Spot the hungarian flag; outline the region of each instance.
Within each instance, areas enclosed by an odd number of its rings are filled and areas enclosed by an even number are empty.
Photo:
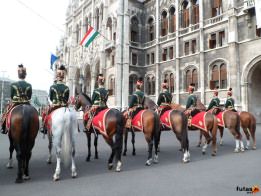
[[[80,43],[81,47],[82,46],[88,47],[90,44],[95,38],[99,33],[100,32],[94,31],[96,30],[92,27],[90,27],[84,37]]]

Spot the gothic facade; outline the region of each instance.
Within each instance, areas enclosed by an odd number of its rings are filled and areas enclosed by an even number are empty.
[[[261,76],[261,30],[256,28],[255,0],[145,0],[72,0],[68,7],[66,23],[66,33],[62,46],[61,57],[68,69],[67,82],[73,95],[80,90],[90,95],[96,84],[97,73],[103,73],[106,77],[106,88],[110,90],[109,105],[113,107],[123,108],[127,107],[129,97],[135,89],[135,82],[140,77],[144,77],[144,92],[155,101],[160,91],[160,85],[164,78],[168,80],[174,102],[185,104],[188,95],[187,90],[188,85],[192,82],[196,84],[196,93],[204,104],[208,104],[213,94],[213,89],[218,85],[221,103],[225,101],[228,88],[232,87],[238,110],[247,110],[253,113],[261,123],[261,98],[259,77]],[[100,34],[88,48],[80,47],[80,42],[91,24]]]

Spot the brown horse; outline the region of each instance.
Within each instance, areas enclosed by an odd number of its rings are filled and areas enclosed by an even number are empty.
[[[223,135],[224,128],[228,128],[232,135],[234,136],[236,144],[236,148],[235,148],[234,152],[244,151],[244,146],[242,140],[242,136],[240,132],[240,118],[238,114],[238,113],[229,110],[225,110],[223,114],[224,125],[222,127],[219,123],[218,126],[218,127],[220,131]],[[202,136],[200,134],[200,140],[198,146],[200,146],[201,142],[201,138]],[[215,110],[213,110],[214,114],[215,112]],[[209,113],[213,111],[211,111],[207,112]]]
[[[256,140],[255,136],[256,126],[256,120],[254,116],[250,113],[245,111],[243,111],[239,113],[240,121],[241,126],[244,132],[247,139],[247,143],[245,147],[245,149],[249,149],[250,147],[250,135],[251,135],[253,142],[253,144],[252,149],[256,150]],[[224,144],[223,143],[223,139],[222,141],[224,129],[220,129],[220,145]]]
[[[18,163],[18,169],[16,183],[21,183],[25,180],[30,179],[29,174],[29,161],[31,157],[31,152],[34,145],[35,141],[39,128],[39,122],[38,113],[36,109],[32,106],[28,104],[24,104],[15,106],[13,110],[11,111],[10,128],[8,135],[9,137],[10,145],[9,149],[10,153],[9,161],[7,165],[8,168],[12,168],[12,155],[15,148],[16,152],[16,155]]]
[[[105,124],[106,137],[104,134],[103,136],[105,140],[111,148],[112,152],[108,161],[108,168],[111,169],[113,168],[113,160],[116,153],[116,163],[117,161],[116,171],[121,171],[121,164],[122,166],[121,159],[122,148],[123,134],[123,121],[124,121],[122,113],[116,109],[110,109],[107,114],[103,122],[101,122]],[[89,113],[92,105],[92,101],[91,100],[86,94],[82,93],[80,93],[76,98],[75,102],[75,106],[77,110],[81,107],[82,107],[85,113]],[[95,129],[92,125],[92,127],[96,133],[100,132],[96,127]],[[87,159],[90,155],[90,149],[88,152],[88,156]],[[113,137],[115,134],[115,141],[113,141]],[[87,133],[89,132],[91,130],[87,130]],[[88,138],[88,134],[87,134],[87,138]],[[87,145],[90,146],[89,144]],[[89,138],[88,141],[89,142]]]
[[[203,129],[198,128],[198,127],[191,126],[187,127],[192,131],[196,130],[200,130],[200,133],[203,134],[206,140],[206,141],[202,148],[202,154],[204,154],[206,153],[206,149],[208,145],[211,141],[212,139],[212,156],[215,156],[217,152],[216,137],[218,124],[217,120],[215,116],[209,113],[208,112],[205,116],[205,120],[206,126],[207,131]],[[172,109],[178,110],[184,112],[185,112],[185,108],[178,104],[171,104]],[[198,99],[197,104],[197,109],[198,107],[201,111],[203,106],[203,105]],[[211,135],[209,134],[210,132],[211,134]]]
[[[135,135],[134,132],[143,132],[145,137],[145,139],[148,145],[148,156],[147,160],[145,164],[147,166],[149,166],[153,163],[151,162],[158,163],[158,146],[160,137],[160,133],[159,118],[156,112],[146,109],[139,112],[143,112],[140,118],[141,123],[143,126],[139,128],[136,127],[132,125],[130,129],[129,128],[125,128],[125,146],[123,155],[126,155],[127,149],[127,135],[130,130],[133,134],[133,140],[132,138],[133,144],[133,155],[135,155],[135,145],[134,147],[135,139],[134,140]],[[152,156],[153,144],[154,142],[155,152],[154,158],[152,161]],[[127,111],[123,111],[124,116],[126,116]],[[128,119],[125,119],[125,123],[126,121]]]

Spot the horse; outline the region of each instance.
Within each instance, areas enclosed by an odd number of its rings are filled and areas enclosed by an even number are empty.
[[[60,180],[61,166],[61,159],[63,154],[64,162],[65,166],[69,165],[70,159],[71,157],[71,177],[76,179],[77,174],[75,162],[74,157],[75,159],[75,139],[77,131],[77,122],[76,113],[74,108],[66,107],[60,107],[47,116],[47,124],[46,126],[48,135],[49,145],[48,144],[49,153],[47,161],[48,164],[51,164],[52,154],[52,147],[54,146],[56,153],[56,168],[53,177],[53,181],[57,181]]]
[[[252,149],[255,150],[256,148],[256,140],[255,136],[256,126],[256,120],[254,116],[250,113],[245,111],[243,111],[239,113],[240,120],[240,124],[242,128],[247,139],[247,143],[245,147],[245,149],[249,149],[250,147],[250,135],[251,135],[253,142]],[[224,144],[223,143],[223,135],[224,129],[220,129],[220,145]]]
[[[106,109],[103,118],[104,116],[103,122],[99,121],[99,123],[102,127],[104,124],[104,130],[99,129],[99,127],[95,126],[94,127],[92,122],[92,128],[95,133],[101,133],[106,142],[111,148],[112,151],[108,161],[108,168],[110,171],[113,167],[113,161],[114,157],[116,158],[116,162],[117,164],[115,170],[115,171],[120,172],[122,164],[121,160],[123,133],[123,121],[124,121],[122,113],[119,110],[111,108],[112,109]],[[81,92],[76,97],[75,102],[75,106],[76,110],[80,110],[81,106],[84,111],[85,115],[88,115],[92,106],[92,102],[90,98],[85,94]],[[86,134],[88,143],[88,154],[86,160],[90,160],[90,131],[92,130],[86,130]],[[102,110],[101,112],[97,114],[97,116],[101,114],[103,115]],[[115,142],[113,139],[114,134],[115,136]],[[95,158],[98,158],[98,153],[96,153],[97,157]],[[86,121],[84,124],[86,125]],[[96,146],[97,148],[97,144],[96,142]]]
[[[29,171],[29,163],[34,145],[35,143],[35,139],[38,133],[39,127],[39,122],[38,113],[36,109],[32,106],[28,104],[23,104],[15,106],[11,111],[9,115],[10,115],[10,128],[8,134],[9,139],[10,143],[9,152],[10,152],[9,161],[6,168],[13,168],[12,155],[15,148],[16,153],[16,157],[18,162],[18,170],[17,174],[16,183],[21,183],[25,180],[30,180]]]
[[[183,113],[179,111],[175,110],[171,110],[169,114],[170,126],[168,127],[164,127],[165,130],[171,130],[175,133],[176,137],[179,141],[181,144],[181,149],[183,153],[183,157],[182,161],[185,163],[189,162],[190,160],[189,145],[187,129],[187,119]],[[145,100],[144,105],[145,109],[149,109],[155,111],[157,110],[157,106],[154,101],[147,97],[145,97]],[[131,130],[130,128],[132,135],[132,142],[133,150],[132,154],[135,155],[135,133],[132,128]],[[126,130],[125,134],[124,149],[124,155],[126,155],[127,149],[127,143],[128,133]],[[161,132],[163,129],[162,125],[160,128],[159,139],[159,144],[160,142],[160,138]],[[160,118],[159,121],[160,123]],[[159,150],[159,145],[158,148]]]
[[[124,151],[123,155],[125,156],[127,151],[127,137],[128,131],[131,131],[133,136],[132,140],[133,144],[133,155],[135,155],[135,145],[134,147],[135,139],[135,133],[133,132],[143,132],[145,137],[145,139],[148,145],[148,157],[146,162],[145,163],[146,166],[151,166],[152,162],[154,163],[158,163],[159,161],[158,152],[158,148],[160,137],[160,132],[159,117],[157,113],[155,111],[147,109],[143,109],[135,112],[137,114],[132,118],[131,128],[129,128],[125,127],[125,142]],[[127,111],[122,112],[125,117],[125,123],[126,125],[127,117]],[[155,155],[154,153],[154,158],[152,160],[152,155],[153,145],[154,143]]]
[[[206,141],[202,148],[202,154],[204,155],[206,152],[207,147],[210,142],[212,141],[212,156],[216,156],[217,150],[216,140],[216,136],[217,132],[218,124],[216,117],[210,113],[206,113],[205,116],[205,129],[191,125],[192,126],[188,126],[188,129],[191,131],[200,130],[200,133],[203,134],[206,140]],[[173,103],[172,105],[171,103],[171,108],[175,110],[178,110],[184,113],[187,110],[184,108],[179,104],[177,104]],[[204,105],[198,100],[197,102],[197,106],[196,108],[200,111],[202,111]],[[211,134],[211,135],[209,134],[210,132]]]
[[[230,110],[225,110],[222,114],[221,121],[220,118],[219,116],[218,130],[219,129],[221,135],[221,132],[223,137],[223,132],[225,127],[228,128],[232,135],[234,136],[236,144],[236,148],[235,148],[234,152],[244,151],[244,145],[242,141],[242,136],[240,132],[240,118],[238,114],[238,113],[235,112]],[[213,109],[207,112],[208,113],[215,113],[215,117],[216,116],[219,114],[215,112],[215,108],[213,111]],[[202,136],[200,134],[200,142],[199,140],[198,146],[200,146],[201,142],[201,138]],[[223,121],[223,124],[220,123]],[[206,109],[205,107],[204,110]]]

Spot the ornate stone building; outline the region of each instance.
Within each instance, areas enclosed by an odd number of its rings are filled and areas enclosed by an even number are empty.
[[[143,77],[145,82],[144,89],[146,95],[156,100],[160,90],[160,84],[164,78],[168,80],[173,97],[173,101],[184,104],[188,95],[187,90],[188,84],[192,82],[196,84],[196,93],[204,104],[208,104],[213,94],[214,86],[220,86],[219,96],[224,102],[228,87],[233,87],[233,95],[236,101],[236,105],[239,110],[247,110],[255,114],[259,122],[261,122],[261,83],[258,79],[261,75],[261,30],[256,28],[255,0],[142,0],[72,0],[67,10],[66,33],[62,46],[62,58],[68,69],[67,81],[73,94],[80,89],[90,95],[96,84],[96,78],[99,71],[106,75],[106,88],[110,89],[109,105],[114,107],[125,108],[128,104],[128,98],[135,88],[135,83],[138,77]],[[88,48],[81,47],[79,43],[89,27],[89,23],[104,36],[98,36]]]

